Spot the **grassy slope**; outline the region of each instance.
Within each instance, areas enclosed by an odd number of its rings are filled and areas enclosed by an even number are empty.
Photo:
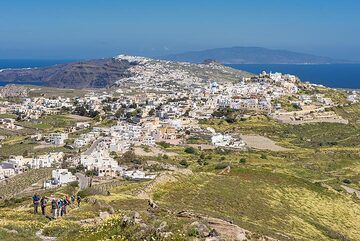
[[[237,152],[222,152],[218,150],[199,150],[194,154],[186,154],[183,147],[170,147],[166,150],[179,153],[178,157],[156,158],[156,160],[176,164],[185,159],[194,173],[192,176],[180,176],[176,182],[162,184],[155,189],[153,197],[160,207],[174,211],[188,210],[232,221],[240,226],[256,233],[269,235],[284,240],[360,240],[360,202],[340,188],[346,178],[352,182],[346,185],[359,189],[360,175],[359,133],[357,120],[360,112],[358,106],[338,108],[335,110],[351,121],[351,125],[325,124],[310,124],[302,126],[291,126],[283,125],[263,117],[253,118],[231,124],[224,121],[214,120],[203,124],[224,131],[265,134],[285,146],[291,147],[293,151],[283,152],[257,151]],[[120,238],[129,237],[140,230],[119,228],[120,216],[115,216],[102,224],[80,227],[77,220],[92,218],[98,215],[99,210],[107,210],[108,204],[112,206],[117,214],[128,214],[138,210],[147,222],[157,225],[162,221],[167,221],[177,240],[190,238],[184,235],[187,224],[167,212],[154,213],[150,216],[146,211],[147,207],[146,201],[135,196],[148,183],[134,183],[125,181],[114,184],[96,188],[83,194],[99,200],[102,205],[93,205],[86,203],[79,209],[72,209],[69,215],[54,222],[31,215],[31,208],[28,200],[15,205],[16,211],[12,207],[0,208],[1,221],[0,227],[18,230],[18,234],[8,234],[0,228],[0,239],[6,236],[6,240],[36,240],[35,231],[42,228],[46,234],[60,236],[59,240],[68,240],[72,237],[80,241],[84,240],[89,241],[112,237]],[[216,168],[221,163],[230,163],[232,172],[221,176]],[[61,188],[56,195],[72,192]],[[198,160],[205,158],[207,165],[200,165]],[[111,196],[104,195],[104,190],[110,190]],[[239,163],[241,158],[246,159],[245,163]],[[33,227],[23,228],[33,222]]]
[[[206,173],[189,178],[184,178],[179,183],[163,185],[155,195],[155,200],[171,209],[177,210],[190,209],[205,214],[233,221],[240,226],[258,233],[264,234],[283,239],[283,235],[299,240],[322,240],[333,238],[337,235],[342,235],[356,240],[360,235],[359,229],[360,225],[358,221],[360,209],[360,205],[352,199],[341,194],[336,194],[326,190],[320,186],[289,175],[262,170],[243,168],[236,168],[228,175],[218,175]],[[327,233],[330,229],[331,234]]]

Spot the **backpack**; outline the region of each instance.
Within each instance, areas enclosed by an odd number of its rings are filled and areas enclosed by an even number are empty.
[[[52,209],[56,209],[57,207],[57,202],[54,200],[52,200],[51,205],[52,205]]]
[[[47,199],[46,198],[42,198],[41,201],[40,201],[42,206],[46,206],[47,204]]]

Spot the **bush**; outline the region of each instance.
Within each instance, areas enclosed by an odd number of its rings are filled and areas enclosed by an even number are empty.
[[[217,169],[223,169],[231,165],[229,164],[231,163],[226,162],[223,162],[219,163],[215,166],[215,169],[219,170]]]
[[[134,152],[130,150],[126,152],[122,155],[122,160],[125,162],[134,162],[132,161],[136,160],[136,156]]]
[[[247,160],[245,159],[247,158],[242,158],[238,161],[240,162],[238,163],[245,164]]]
[[[265,154],[261,154],[260,158],[263,159],[267,159],[267,156]]]
[[[351,184],[351,180],[349,179],[345,179],[344,178],[343,183],[347,184]]]
[[[87,170],[85,173],[85,175],[89,177],[92,176],[97,176],[98,174],[99,173],[95,170]]]
[[[79,182],[78,181],[75,181],[68,183],[68,186],[75,188],[78,188],[79,186]]]
[[[181,160],[179,163],[180,165],[184,167],[188,167],[189,165],[189,163],[185,160]]]
[[[135,159],[130,162],[136,165],[141,165],[142,163],[143,162],[139,159]]]
[[[158,143],[157,144],[164,148],[168,148],[172,145],[164,141],[162,141]]]
[[[185,151],[185,153],[191,154],[195,154],[196,152],[195,148],[191,147],[186,147],[184,151]]]
[[[204,165],[208,165],[208,162],[207,161],[203,159],[200,159],[196,162],[200,165],[203,166]]]

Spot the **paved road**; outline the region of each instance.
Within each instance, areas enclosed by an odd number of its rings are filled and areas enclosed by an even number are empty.
[[[84,175],[85,174],[79,173],[74,174],[76,175],[77,178],[78,176],[79,186],[81,190],[87,188],[89,185],[89,178]]]
[[[96,140],[95,140],[89,148],[89,149],[84,152],[83,154],[86,155],[90,155],[96,147],[100,141],[101,142],[103,139],[104,138],[100,138]]]

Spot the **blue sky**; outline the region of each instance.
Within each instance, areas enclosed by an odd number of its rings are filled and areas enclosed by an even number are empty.
[[[152,56],[218,47],[245,46],[254,46],[292,50],[345,59],[360,60],[360,1],[356,0],[193,0],[65,0],[58,1],[46,0],[5,0],[0,3],[0,59],[9,58],[33,58],[72,59],[114,56],[119,53],[125,53]]]

